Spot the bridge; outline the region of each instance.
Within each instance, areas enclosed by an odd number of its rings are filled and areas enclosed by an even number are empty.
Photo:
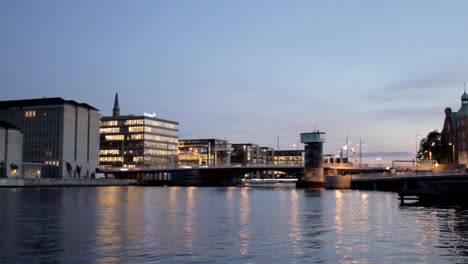
[[[262,173],[267,176],[267,172],[281,172],[298,179],[304,175],[305,166],[301,164],[299,165],[275,165],[219,166],[182,167],[172,168],[135,168],[131,169],[125,168],[106,169],[102,171],[108,175],[120,179],[136,179],[141,185],[166,185],[189,186],[231,186],[239,184],[246,174],[251,173]],[[354,174],[381,174],[388,171],[388,168],[378,167],[366,167],[362,168],[348,164],[324,164],[324,175]]]

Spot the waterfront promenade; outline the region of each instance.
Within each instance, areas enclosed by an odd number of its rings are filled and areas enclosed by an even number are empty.
[[[0,187],[60,187],[83,186],[120,186],[133,185],[137,183],[137,181],[133,179],[66,179],[44,178],[35,179],[23,178],[0,178]]]

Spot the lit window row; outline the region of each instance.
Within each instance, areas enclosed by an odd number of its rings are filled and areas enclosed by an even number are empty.
[[[28,111],[25,111],[24,114],[25,117],[35,117],[36,115],[36,111],[32,110]]]
[[[123,158],[121,157],[101,157],[99,158],[100,162],[122,162]]]
[[[164,141],[172,143],[178,143],[178,138],[167,137],[165,136],[152,135],[146,134],[145,139],[149,140]]]
[[[170,155],[176,155],[176,151],[170,150],[161,150],[145,149],[144,152],[145,155],[157,155],[161,156]]]
[[[144,119],[130,119],[132,120],[127,120],[125,121],[125,125],[143,125],[144,123]]]
[[[178,131],[169,130],[165,129],[156,128],[146,127],[145,132],[154,133],[170,136],[178,137]]]
[[[104,126],[118,126],[118,121],[116,120],[112,120],[108,121],[102,121],[101,124],[102,128]]]
[[[110,127],[108,128],[100,128],[100,132],[101,134],[108,133],[118,133],[120,132],[120,128],[118,127]]]
[[[140,140],[144,139],[144,134],[131,134],[130,137],[131,140]]]
[[[45,161],[44,163],[47,165],[59,166],[59,163],[61,162],[57,161]]]
[[[124,138],[124,136],[122,135],[106,135],[105,138],[105,140],[123,140]]]
[[[152,120],[146,119],[145,122],[146,125],[150,125],[151,126],[167,128],[173,129],[177,129],[180,127],[176,124],[168,123],[165,122]]]
[[[143,162],[143,157],[141,156],[134,156],[133,159],[134,162]]]
[[[109,149],[105,150],[100,150],[100,155],[120,155],[120,150],[118,149]]]
[[[129,128],[128,126],[128,131],[131,132],[144,132],[145,130],[146,129],[142,126],[130,126]]]
[[[145,148],[148,147],[152,148],[167,149],[177,149],[177,146],[173,144],[163,143],[152,142],[146,141],[145,144]]]

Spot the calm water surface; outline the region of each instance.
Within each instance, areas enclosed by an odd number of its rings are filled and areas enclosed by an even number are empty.
[[[217,188],[177,187],[78,187],[74,188],[0,188],[0,263],[189,263],[193,262],[210,263],[448,263],[468,263],[468,211],[458,208],[399,207],[396,193],[353,191],[312,190],[289,188],[258,188],[236,187]]]

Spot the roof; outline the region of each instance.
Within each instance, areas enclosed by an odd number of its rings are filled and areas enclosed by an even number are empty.
[[[162,121],[168,123],[176,124],[179,125],[179,122],[170,120],[153,117],[146,116],[144,115],[122,115],[118,116],[101,116],[101,121],[121,120],[136,119],[146,119],[158,121]]]
[[[69,104],[67,105],[72,105],[78,107],[83,107],[88,109],[91,110],[99,111],[98,109],[94,107],[84,103],[79,103],[73,100],[66,100],[62,98],[58,97],[55,97],[51,98],[44,98],[32,99],[18,100],[0,101],[0,109],[5,109],[17,107],[23,108],[24,107],[39,106],[62,105]]]
[[[0,128],[15,129],[20,130],[19,128],[9,123],[4,121],[0,121]]]
[[[462,100],[468,100],[468,93],[467,95],[466,90],[461,97]]]

